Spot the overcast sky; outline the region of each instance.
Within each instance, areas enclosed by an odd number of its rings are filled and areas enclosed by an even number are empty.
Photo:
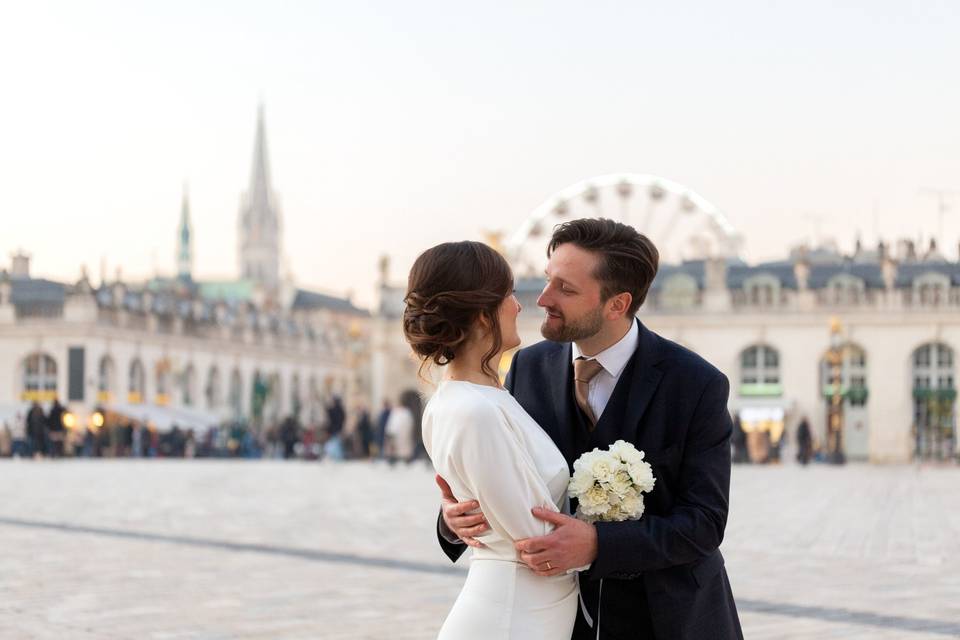
[[[816,229],[850,246],[858,229],[865,240],[936,233],[936,201],[917,194],[920,186],[960,190],[960,2],[503,2],[168,2],[27,2],[0,4],[0,63],[3,89],[0,108],[0,266],[19,247],[32,254],[34,275],[74,280],[85,262],[96,279],[105,256],[111,278],[118,265],[127,279],[172,272],[182,187],[188,181],[195,237],[195,274],[198,278],[235,276],[238,202],[248,180],[258,100],[264,100],[274,184],[283,201],[285,257],[299,284],[372,301],[378,254],[392,255],[394,279],[402,279],[416,253],[439,241],[480,237],[484,229],[512,230],[549,194],[588,176],[623,171],[658,174],[689,186],[719,206],[744,236],[747,259],[777,258]],[[957,196],[942,239],[955,259],[960,232],[960,201]]]

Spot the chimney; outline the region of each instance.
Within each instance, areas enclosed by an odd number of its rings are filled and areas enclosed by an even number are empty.
[[[891,291],[894,289],[897,275],[897,263],[887,255],[885,255],[881,260],[881,268],[884,284],[887,291]]]
[[[13,279],[30,279],[30,256],[22,251],[18,251],[12,255],[12,264],[10,276]]]
[[[724,311],[729,309],[731,304],[730,294],[727,288],[727,263],[725,258],[719,257],[710,257],[705,262],[703,306],[708,311]]]
[[[808,284],[810,272],[810,266],[806,259],[804,258],[794,263],[793,267],[795,278],[797,282],[797,287],[799,291],[806,291],[808,288]]]

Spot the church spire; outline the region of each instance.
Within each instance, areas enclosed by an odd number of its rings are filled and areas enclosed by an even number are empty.
[[[254,154],[249,187],[248,195],[252,202],[269,206],[271,199],[272,186],[270,182],[270,176],[264,116],[264,106],[261,102],[258,107]]]
[[[280,284],[280,213],[277,199],[272,187],[267,146],[264,108],[262,102],[258,108],[253,160],[248,188],[241,200],[238,224],[240,277],[252,281],[261,287],[267,298],[273,299],[278,295]]]
[[[192,281],[192,231],[189,213],[189,206],[187,185],[184,184],[181,209],[181,214],[178,232],[177,267],[178,271],[178,279],[185,281]]]

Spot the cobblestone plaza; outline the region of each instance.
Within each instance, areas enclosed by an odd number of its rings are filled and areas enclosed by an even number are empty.
[[[79,638],[224,639],[228,638],[433,639],[462,582],[465,566],[449,564],[435,545],[433,530],[438,499],[431,471],[423,465],[393,468],[371,463],[109,461],[3,462],[0,495],[0,638]],[[747,638],[960,638],[960,470],[954,467],[876,466],[735,467],[730,516],[723,551]]]

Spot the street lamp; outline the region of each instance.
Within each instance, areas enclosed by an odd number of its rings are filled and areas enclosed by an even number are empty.
[[[826,358],[830,368],[831,388],[830,400],[827,412],[827,460],[834,464],[845,464],[845,458],[843,450],[843,409],[844,395],[842,385],[842,371],[845,348],[843,344],[842,325],[838,318],[833,317],[830,324],[830,348],[827,353]]]

